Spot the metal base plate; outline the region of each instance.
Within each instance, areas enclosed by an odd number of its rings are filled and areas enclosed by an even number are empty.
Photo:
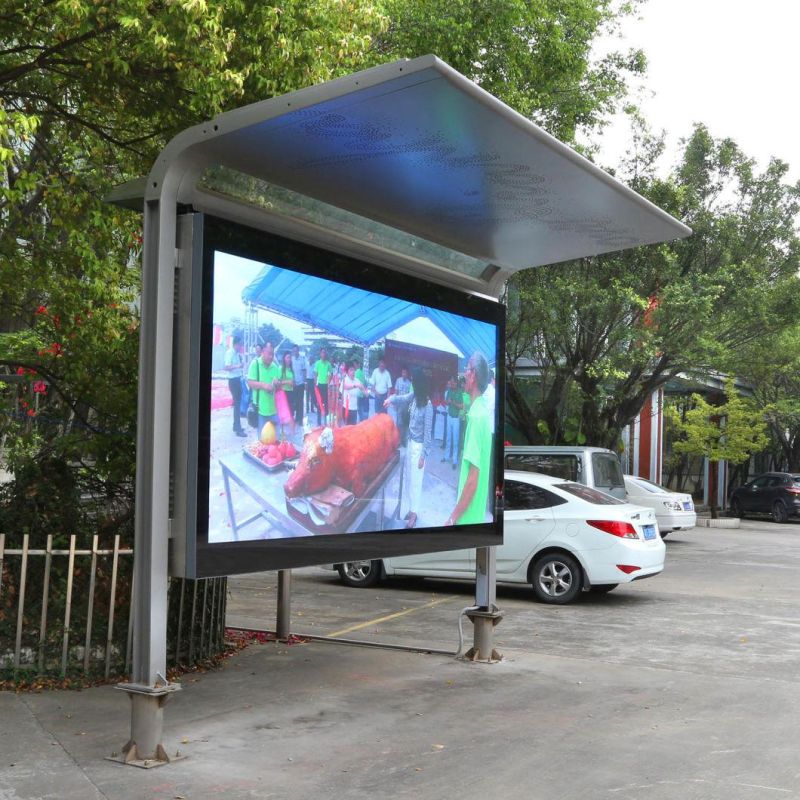
[[[135,744],[129,743],[120,754],[113,754],[104,759],[122,764],[145,769],[150,769],[183,760],[188,757],[177,750],[173,756],[169,756],[161,745],[159,745],[154,758],[146,759],[139,758]]]

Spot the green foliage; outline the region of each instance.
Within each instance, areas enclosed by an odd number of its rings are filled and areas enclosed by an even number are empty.
[[[388,29],[376,41],[376,52],[382,57],[415,57],[432,52],[525,116],[533,119],[562,140],[573,141],[577,129],[598,125],[626,92],[625,76],[643,72],[645,59],[640,51],[614,52],[595,62],[590,51],[596,38],[614,31],[621,17],[632,11],[632,4],[620,4],[610,0],[535,0],[483,0],[477,3],[470,0],[384,0],[383,7],[390,22]]]
[[[0,397],[5,466],[18,479],[0,491],[0,529],[15,534],[27,529],[38,535],[118,531],[130,538],[133,509],[137,376],[140,218],[102,203],[102,198],[115,183],[146,173],[157,153],[175,133],[223,110],[347,73],[364,66],[373,39],[387,24],[375,5],[367,0],[325,0],[254,4],[240,0],[177,0],[168,4],[143,0],[41,2],[32,0],[0,0],[3,28],[0,49]]]
[[[274,349],[279,347],[284,342],[284,337],[280,330],[270,323],[263,323],[258,330],[258,343],[262,345],[262,346],[268,342],[272,344]]]
[[[774,336],[764,341],[757,342],[743,352],[736,365],[737,373],[747,380],[752,389],[754,401],[764,414],[767,421],[771,442],[771,450],[776,467],[793,471],[800,471],[800,326],[795,324],[784,330],[777,330]]]
[[[621,431],[636,415],[652,392],[682,373],[735,370],[747,348],[770,341],[798,316],[800,244],[795,226],[800,204],[800,187],[786,184],[786,165],[774,160],[762,173],[730,140],[715,140],[702,125],[697,127],[686,145],[682,161],[667,180],[657,178],[652,167],[660,144],[644,136],[639,153],[624,169],[633,187],[692,227],[695,233],[685,240],[525,271],[517,274],[509,286],[507,339],[508,407],[513,424],[532,442],[542,441],[537,422],[544,419],[552,441],[567,441],[565,420],[577,416],[589,444],[614,447]],[[533,404],[519,392],[514,375],[525,358],[538,365],[540,387]]]
[[[725,393],[726,401],[716,405],[708,402],[701,394],[693,394],[690,407],[681,416],[673,406],[667,406],[664,413],[677,435],[673,443],[674,453],[706,457],[711,462],[727,461],[735,465],[746,461],[751,455],[764,449],[770,443],[766,431],[767,427],[762,412],[750,401],[743,398],[737,391],[733,379],[729,378],[726,382]]]

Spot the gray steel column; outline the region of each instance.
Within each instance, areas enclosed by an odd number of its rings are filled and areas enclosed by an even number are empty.
[[[287,641],[289,637],[290,633],[291,599],[291,570],[279,570],[278,573],[276,634],[276,638],[280,641]]]
[[[496,604],[496,547],[476,548],[476,572],[475,609],[466,611],[466,615],[474,625],[473,647],[464,655],[469,660],[491,663],[498,661],[503,657],[493,648],[493,631],[504,615]]]
[[[491,547],[476,548],[476,578],[475,605],[481,609],[489,611],[496,607],[496,547]]]
[[[159,197],[146,200],[144,210],[144,236],[139,363],[134,570],[135,595],[133,601],[133,657],[131,682],[118,685],[131,696],[131,736],[123,749],[126,763],[151,766],[168,760],[161,742],[163,726],[163,707],[168,695],[180,687],[167,681],[166,649],[168,566],[172,357],[175,259],[176,255],[176,185]]]

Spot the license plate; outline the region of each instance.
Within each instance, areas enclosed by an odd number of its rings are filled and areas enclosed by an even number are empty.
[[[644,539],[649,540],[655,539],[657,535],[655,525],[643,525]]]
[[[692,503],[690,502],[684,502],[683,505],[683,509],[686,511],[691,511],[692,509]]]

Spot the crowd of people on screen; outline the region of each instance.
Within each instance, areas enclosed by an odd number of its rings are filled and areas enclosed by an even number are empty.
[[[296,432],[312,424],[334,427],[356,424],[392,408],[405,452],[405,486],[401,512],[409,529],[415,527],[419,513],[425,468],[432,454],[437,414],[444,416],[441,428],[441,463],[450,463],[454,471],[460,467],[456,503],[445,524],[465,524],[484,521],[491,481],[495,407],[494,376],[483,353],[476,352],[469,358],[463,375],[453,375],[434,403],[429,375],[423,369],[402,367],[394,382],[383,357],[369,375],[358,360],[333,362],[324,346],[312,364],[297,345],[277,358],[272,342],[257,347],[249,360],[245,355],[241,337],[234,336],[225,357],[225,368],[233,401],[233,431],[238,436],[246,436],[241,424],[245,398],[257,408],[259,430],[271,420],[284,436],[294,437]]]

